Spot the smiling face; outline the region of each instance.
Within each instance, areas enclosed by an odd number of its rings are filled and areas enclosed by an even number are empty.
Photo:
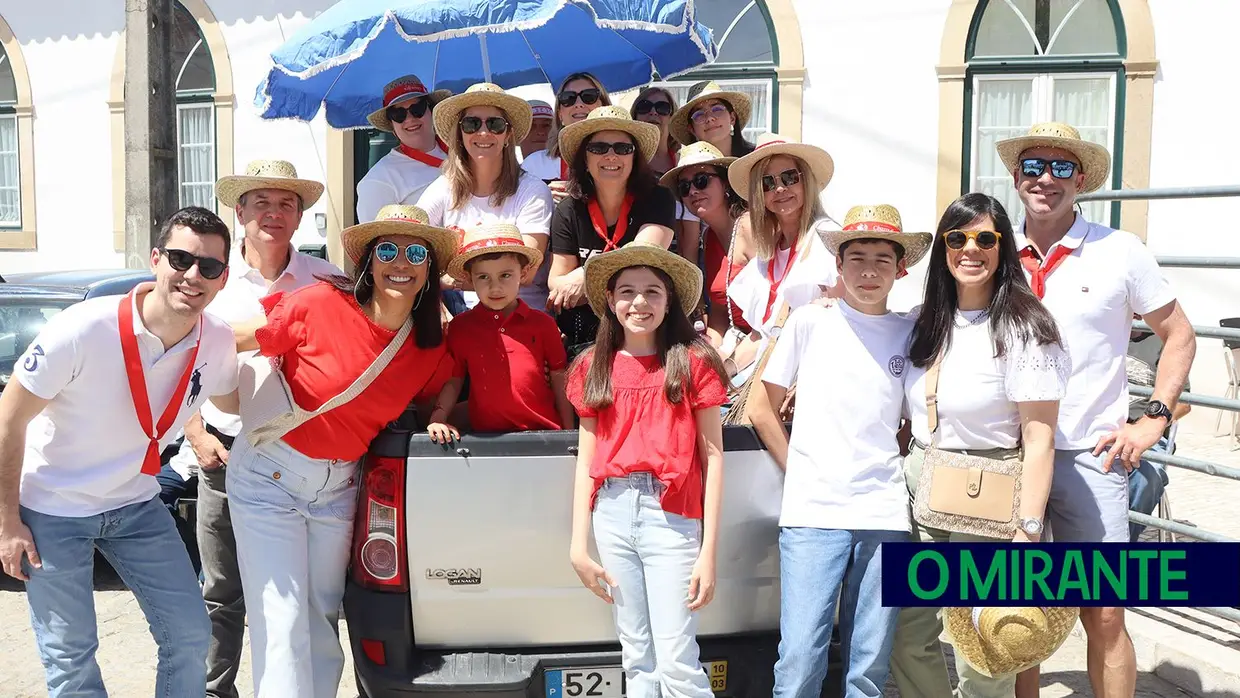
[[[1040,177],[1025,176],[1021,171],[1019,160],[1014,175],[1014,181],[1028,217],[1036,219],[1059,219],[1071,213],[1077,194],[1084,183],[1085,176],[1079,166],[1079,159],[1069,151],[1057,148],[1038,147],[1026,150],[1020,155],[1020,159],[1037,158],[1048,160],[1069,160],[1078,164],[1077,170],[1071,178],[1065,179],[1054,178],[1048,166]]]
[[[414,116],[408,109],[420,101],[426,101],[427,97],[420,98],[398,103],[391,106],[404,108],[406,112],[404,120],[399,123],[392,121],[392,130],[402,145],[421,151],[429,151],[435,148],[435,135],[432,119],[432,109],[429,104],[421,117]]]
[[[897,278],[905,269],[904,259],[898,258],[895,244],[882,240],[862,239],[846,243],[837,260],[837,267],[843,282],[846,301],[857,309],[878,308],[885,310],[887,297]]]
[[[197,262],[184,271],[179,271],[172,266],[168,257],[157,249],[152,251],[151,264],[155,277],[156,293],[164,298],[167,305],[175,314],[186,316],[201,313],[224,285],[228,277],[227,267],[218,278],[208,279],[202,275]],[[227,247],[223,237],[216,235],[201,235],[184,226],[175,226],[170,232],[165,248],[171,251],[179,250],[198,257],[208,257],[223,263],[227,257]]]
[[[993,285],[994,276],[999,265],[1000,247],[998,243],[989,249],[980,249],[975,238],[968,238],[963,248],[958,250],[946,246],[946,257],[948,269],[960,287],[980,287]],[[959,229],[965,231],[995,231],[995,223],[989,215],[984,215]]]
[[[406,235],[387,235],[377,238],[376,245],[386,242],[394,243],[399,248],[395,258],[388,262],[381,261],[376,253],[372,252],[371,272],[375,298],[385,297],[393,300],[414,299],[426,284],[430,263],[430,255],[434,253],[428,242],[422,238]],[[411,244],[423,245],[427,250],[426,261],[416,265],[409,261],[406,249]]]
[[[236,213],[245,230],[245,238],[260,244],[282,247],[289,244],[300,223],[303,213],[300,199],[296,193],[282,189],[259,189],[248,192],[242,196],[236,207]]]
[[[586,163],[587,169],[597,186],[601,186],[606,182],[613,182],[627,183],[634,166],[634,159],[638,154],[637,150],[627,155],[617,155],[614,148],[601,155],[597,155],[586,150]],[[623,143],[635,145],[634,141],[630,135],[621,131],[601,131],[592,135],[581,147],[585,149],[590,143]]]
[[[772,177],[776,185],[775,189],[768,191],[764,191],[764,202],[768,211],[779,217],[785,217],[798,215],[803,207],[805,199],[804,182],[803,178],[791,185],[784,184],[780,176],[783,171],[794,170],[802,171],[803,167],[795,158],[785,155],[776,155],[766,161],[762,171],[763,175]]]
[[[587,104],[578,96],[575,102],[568,106],[560,106],[557,100],[557,108],[560,121],[562,127],[585,119],[591,110],[605,104],[601,97],[592,104]],[[569,92],[579,93],[584,90],[598,90],[597,86],[588,79],[578,78],[567,83],[560,93]]]
[[[693,134],[699,140],[706,141],[714,145],[726,154],[730,152],[731,140],[733,128],[736,122],[736,116],[725,101],[714,99],[707,99],[697,104],[690,114],[689,124]]]
[[[700,217],[711,215],[721,207],[726,208],[728,204],[724,181],[715,167],[708,165],[699,165],[685,168],[678,175],[678,192],[687,182],[690,186],[688,195],[682,198],[682,202],[691,212]],[[697,188],[696,184],[702,183],[698,175],[705,176],[706,187],[702,189]]]
[[[507,117],[503,111],[497,107],[486,105],[469,107],[461,114],[462,118],[469,117],[475,117],[482,120],[482,126],[473,134],[461,132],[464,146],[470,159],[494,158],[502,158],[505,146],[510,143],[514,135],[511,126],[508,126],[502,134],[491,133],[490,127],[485,124],[488,119],[497,118],[507,121]]]
[[[633,115],[636,120],[660,126],[660,139],[666,139],[668,135],[668,128],[671,117],[671,111],[666,115],[660,115],[656,108],[652,108],[647,113],[639,113],[635,111]],[[661,90],[650,90],[641,96],[635,103],[645,100],[656,106],[664,106],[669,109],[673,103],[669,94]]]
[[[466,266],[475,292],[484,306],[493,310],[506,310],[517,301],[524,268],[524,258],[514,253],[500,253],[496,255],[483,255],[470,261]]]
[[[636,335],[653,333],[660,327],[668,311],[669,297],[667,286],[652,269],[645,267],[633,267],[622,270],[615,276],[613,290],[607,291],[607,302],[627,335]]]

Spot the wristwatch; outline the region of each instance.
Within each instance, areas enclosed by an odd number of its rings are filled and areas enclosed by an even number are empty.
[[[1022,531],[1031,536],[1036,536],[1041,534],[1043,530],[1043,524],[1041,520],[1037,518],[1020,518],[1019,525]]]
[[[1165,418],[1169,424],[1172,418],[1172,412],[1165,404],[1157,400],[1151,400],[1147,405],[1144,412],[1145,416],[1153,418]]]

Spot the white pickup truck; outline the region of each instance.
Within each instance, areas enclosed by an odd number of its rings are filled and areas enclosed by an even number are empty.
[[[369,698],[420,696],[499,698],[624,698],[625,687],[611,609],[581,585],[568,560],[577,431],[468,435],[449,448],[429,441],[412,408],[376,438],[364,463],[353,554],[344,604],[360,694]],[[716,696],[742,698],[771,697],[779,627],[778,519],[783,476],[749,427],[726,427],[724,433],[726,480],[718,553],[716,598],[701,614],[699,641]],[[833,642],[826,696],[840,694],[838,645]]]

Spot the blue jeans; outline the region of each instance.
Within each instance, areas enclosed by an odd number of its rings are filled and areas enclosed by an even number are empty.
[[[889,663],[899,609],[881,606],[881,543],[907,541],[907,531],[857,531],[809,528],[782,528],[780,533],[781,609],[779,658],[775,666],[774,698],[820,698],[827,670],[828,654],[837,598],[841,596],[840,624],[844,673],[843,698],[880,697],[890,672]]]
[[[1128,475],[1130,509],[1148,515],[1153,513],[1169,481],[1165,465],[1142,459],[1138,468]],[[1136,543],[1146,526],[1130,521],[1130,540]],[[1169,454],[1168,438],[1164,437],[1148,450],[1155,453]]]
[[[159,498],[172,515],[180,536],[190,556],[196,577],[201,571],[201,563],[194,524],[182,518],[178,510],[178,505],[181,500],[195,498],[199,479],[194,475],[187,481],[166,462],[155,477],[161,488]]]
[[[167,508],[156,498],[93,516],[76,518],[46,515],[21,507],[21,519],[30,529],[43,566],[34,570],[24,561],[27,594],[34,634],[45,670],[49,698],[93,698],[107,696],[95,655],[98,643],[93,591],[94,550],[98,548],[136,597],[149,624],[158,649],[156,696],[202,696],[205,692],[205,656],[210,636],[210,625],[189,557]]]

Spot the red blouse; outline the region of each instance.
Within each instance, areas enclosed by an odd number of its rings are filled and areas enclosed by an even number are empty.
[[[282,357],[282,372],[298,405],[310,411],[347,389],[386,347],[396,333],[374,324],[351,297],[323,281],[291,292],[274,293],[262,299],[268,323],[255,333],[261,355]],[[452,361],[445,342],[432,349],[419,349],[411,335],[385,370],[360,395],[344,405],[312,419],[287,434],[283,440],[308,458],[356,460],[366,453],[370,443],[389,422],[399,417],[413,399],[427,395],[436,395],[452,374]]]
[[[666,487],[660,503],[665,511],[696,519],[703,517],[704,483],[695,412],[704,409],[716,409],[726,402],[726,390],[722,381],[707,361],[694,353],[690,354],[691,382],[680,404],[669,403],[664,392],[665,372],[657,356],[637,357],[617,352],[614,358],[612,374],[613,405],[599,411],[583,405],[584,382],[592,358],[589,354],[571,368],[567,383],[568,398],[582,418],[597,418],[595,455],[590,467],[595,496],[606,479],[636,472],[651,472]]]
[[[745,265],[734,265],[729,258],[728,251],[709,227],[704,225],[700,233],[706,237],[704,259],[708,297],[711,304],[728,308],[734,325],[744,333],[749,334],[751,329],[744,319],[740,308],[727,297],[727,286],[743,269]]]

